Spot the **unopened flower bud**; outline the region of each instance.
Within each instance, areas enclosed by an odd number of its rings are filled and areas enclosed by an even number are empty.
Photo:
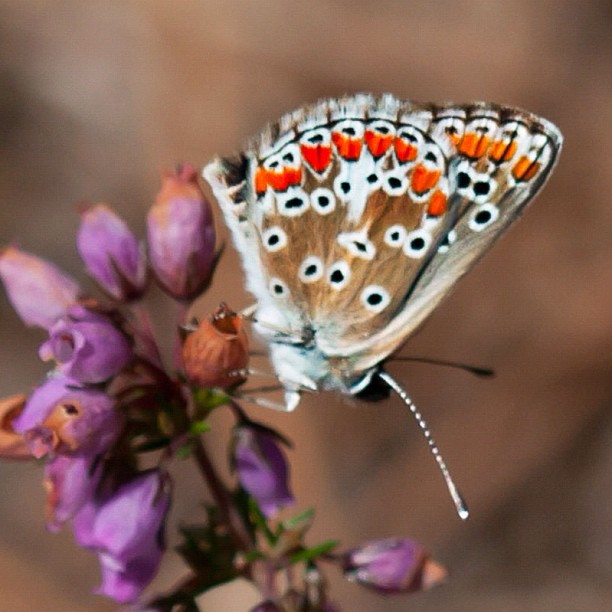
[[[443,581],[446,576],[446,570],[440,565],[430,559],[428,555],[419,544],[409,539],[389,538],[368,543],[344,554],[343,563],[345,576],[350,580],[382,593],[409,593],[428,589]]]
[[[232,372],[243,369],[248,365],[249,353],[248,339],[243,326],[243,319],[223,303],[211,317],[202,321],[195,331],[188,334],[183,345],[183,361],[186,374],[189,380],[195,385],[201,387],[230,387],[244,382],[244,376],[232,375]]]
[[[0,250],[0,275],[9,298],[18,315],[27,325],[38,326],[47,329],[63,316],[70,305],[76,302],[79,292],[79,286],[76,281],[49,262],[13,247],[8,247]]]
[[[78,452],[92,454],[104,452],[110,447],[120,433],[123,422],[121,417],[114,407],[114,403],[111,397],[96,389],[78,387],[79,383],[73,379],[62,377],[56,377],[48,380],[33,392],[20,415],[13,422],[13,429],[23,436],[34,456],[41,457],[52,452],[73,454]]]
[[[80,212],[81,222],[77,235],[77,248],[89,274],[96,280],[103,290],[116,299],[123,301],[139,298],[144,293],[146,282],[146,257],[136,237],[129,229],[126,223],[108,206],[103,204],[85,206]]]
[[[81,306],[72,306],[66,315],[49,329],[49,339],[39,348],[39,356],[44,360],[55,360],[60,371],[64,374],[84,383],[97,383],[105,381],[119,372],[132,357],[132,350],[125,335],[105,316],[91,311]]]
[[[265,516],[269,518],[277,514],[281,508],[293,504],[295,500],[289,489],[288,481],[289,477],[289,468],[285,457],[275,437],[270,433],[248,425],[243,425],[235,428],[234,432],[235,440],[234,454],[236,471],[241,485],[255,500]]]
[[[179,299],[192,299],[204,290],[210,278],[215,258],[215,231],[211,209],[198,184],[196,171],[191,165],[184,165],[173,174],[167,173],[162,176],[162,186],[154,204],[150,209],[147,218],[147,236],[149,260],[156,277],[163,288],[171,295]]]
[[[98,592],[123,603],[134,602],[156,574],[165,549],[164,535],[165,521],[170,504],[170,489],[169,476],[158,470],[151,470],[141,474],[103,501],[89,503],[76,517],[74,523],[75,536],[80,545],[95,550],[98,554],[102,572],[102,584]]]
[[[7,459],[32,459],[33,457],[29,447],[21,435],[15,432],[13,428],[13,422],[19,415],[22,411],[26,401],[26,395],[18,394],[0,400],[0,458]]]

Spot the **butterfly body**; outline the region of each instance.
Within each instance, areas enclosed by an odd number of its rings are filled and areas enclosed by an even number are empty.
[[[245,268],[248,288],[257,297],[256,325],[269,343],[272,362],[281,382],[294,398],[286,403],[293,408],[300,390],[336,390],[353,395],[364,391],[384,360],[404,343],[463,275],[512,222],[541,187],[554,165],[563,139],[553,124],[521,110],[489,104],[433,106],[401,101],[388,94],[378,97],[361,94],[348,98],[326,100],[294,111],[270,126],[236,159],[214,159],[203,172],[220,204]]]

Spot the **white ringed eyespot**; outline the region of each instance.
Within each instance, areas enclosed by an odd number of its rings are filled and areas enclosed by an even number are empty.
[[[269,252],[276,252],[284,248],[287,243],[287,236],[284,230],[279,226],[272,226],[264,231],[262,237],[262,241],[265,249]]]
[[[347,262],[343,260],[339,260],[329,267],[327,273],[327,279],[330,286],[336,290],[339,290],[346,286],[350,279],[351,273],[350,268]]]
[[[414,230],[406,235],[403,246],[403,250],[405,255],[413,259],[419,259],[424,256],[427,252],[432,240],[430,233],[424,230]]]
[[[491,204],[483,204],[476,208],[472,214],[468,223],[469,228],[478,233],[496,221],[499,216],[499,209],[495,206]]]
[[[394,224],[387,229],[384,235],[384,242],[389,246],[395,248],[399,248],[403,245],[407,232],[404,226],[400,224]]]
[[[385,309],[390,302],[390,295],[386,289],[379,285],[368,285],[361,293],[360,298],[363,305],[367,310],[374,313],[378,313]]]
[[[301,281],[305,283],[312,283],[318,281],[323,276],[324,268],[322,260],[316,256],[307,256],[302,262],[299,269],[298,276]]]

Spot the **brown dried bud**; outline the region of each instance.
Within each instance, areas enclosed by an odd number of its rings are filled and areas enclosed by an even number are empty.
[[[182,354],[185,372],[189,380],[194,384],[201,387],[232,387],[244,382],[245,376],[230,375],[234,371],[244,369],[248,364],[248,339],[243,327],[243,319],[228,308],[226,304],[221,304],[212,316],[200,323],[196,330],[189,334],[184,341]]]
[[[17,394],[0,400],[0,458],[7,459],[34,459],[29,447],[21,436],[15,432],[12,427],[12,422],[22,411],[26,401],[26,395]]]

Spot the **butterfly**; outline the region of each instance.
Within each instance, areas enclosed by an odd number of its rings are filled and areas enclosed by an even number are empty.
[[[402,101],[391,95],[359,94],[304,106],[268,126],[237,157],[213,159],[202,171],[221,207],[245,270],[247,287],[256,299],[254,314],[257,329],[267,341],[275,373],[285,389],[285,408],[295,409],[303,390],[334,390],[361,397],[375,396],[383,386],[397,392],[416,416],[442,471],[461,517],[468,513],[423,419],[401,386],[381,367],[384,361],[401,347],[466,272],[520,214],[544,184],[556,162],[562,143],[562,134],[551,122],[519,109],[487,103],[433,105]]]

